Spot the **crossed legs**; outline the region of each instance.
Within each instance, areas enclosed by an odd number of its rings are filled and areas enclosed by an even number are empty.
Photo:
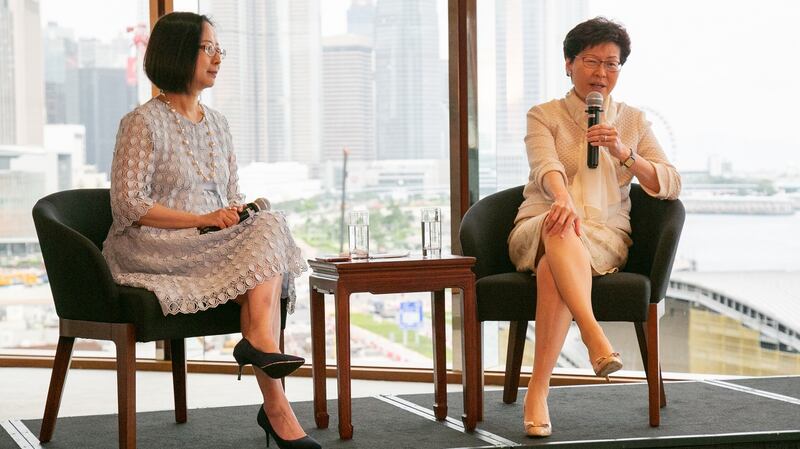
[[[558,235],[543,235],[544,253],[537,265],[537,302],[535,322],[535,348],[533,370],[525,400],[525,414],[524,421],[540,425],[550,422],[547,401],[550,379],[573,318],[576,322],[589,352],[590,360],[607,355],[612,351],[611,345],[594,316],[591,304],[591,288],[592,278],[588,252],[574,232],[567,232],[563,238]]]
[[[239,297],[237,301],[241,306],[240,319],[243,336],[257,349],[263,352],[280,352],[278,343],[280,335],[281,323],[280,296],[281,292],[282,276],[278,275],[271,279],[258,285]],[[259,369],[254,369],[255,375],[263,396],[265,411],[271,424],[278,435],[287,440],[292,440],[303,437],[305,433],[297,420],[285,395],[280,379],[272,379]]]

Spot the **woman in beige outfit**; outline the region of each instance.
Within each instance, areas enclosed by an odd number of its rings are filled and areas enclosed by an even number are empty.
[[[642,112],[623,103],[613,101],[610,96],[630,51],[630,40],[625,28],[611,21],[599,17],[579,24],[568,33],[564,42],[565,69],[575,87],[564,98],[535,106],[527,114],[526,149],[531,170],[514,228],[509,237],[509,255],[519,271],[534,271],[537,282],[537,299],[534,366],[525,401],[524,426],[527,436],[549,436],[552,431],[547,404],[550,378],[572,320],[576,321],[596,375],[604,377],[622,368],[622,362],[594,317],[591,305],[592,276],[616,272],[625,264],[630,240],[630,184],[634,175],[648,195],[663,199],[676,199],[680,191],[680,179],[676,170],[667,160]],[[602,94],[604,103],[600,124],[587,129],[586,96],[593,91]],[[599,148],[599,165],[594,170],[587,167],[587,143]]]

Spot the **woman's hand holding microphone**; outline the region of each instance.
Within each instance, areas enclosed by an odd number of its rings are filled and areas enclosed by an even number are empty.
[[[201,234],[220,230],[237,224],[249,218],[260,211],[267,211],[271,210],[271,204],[266,198],[257,198],[252,202],[242,205],[232,205],[200,216],[202,223],[198,228]]]
[[[631,150],[626,147],[621,141],[617,129],[609,124],[598,124],[589,128],[587,132],[587,141],[594,146],[601,146],[606,147],[611,155],[620,161],[626,160],[631,154]]]
[[[222,229],[235,225],[239,223],[239,214],[243,209],[244,206],[238,205],[240,206],[230,206],[216,210],[206,214],[199,216],[200,225],[196,227],[203,229],[211,227]]]

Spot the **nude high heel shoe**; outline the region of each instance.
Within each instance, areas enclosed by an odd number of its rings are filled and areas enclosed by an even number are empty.
[[[532,421],[524,421],[523,419],[524,428],[526,436],[530,437],[539,438],[549,437],[552,433],[552,427],[550,423],[536,424]],[[525,401],[523,404],[523,417],[525,413]],[[525,397],[527,399],[527,392]]]
[[[549,423],[540,425],[536,425],[532,422],[524,422],[524,425],[526,436],[531,437],[538,438],[542,438],[551,436],[552,432],[552,428]]]
[[[605,377],[608,382],[610,382],[609,375],[619,370],[623,367],[622,361],[618,352],[613,352],[608,355],[597,359],[592,364],[593,370],[598,377]]]

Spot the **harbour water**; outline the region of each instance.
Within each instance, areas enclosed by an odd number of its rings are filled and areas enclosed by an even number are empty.
[[[693,261],[696,271],[800,271],[800,212],[789,215],[733,215],[687,214],[677,254],[676,268]]]

